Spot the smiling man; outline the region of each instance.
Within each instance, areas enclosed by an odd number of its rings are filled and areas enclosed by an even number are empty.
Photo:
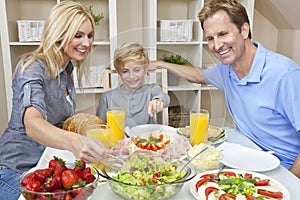
[[[211,0],[205,4],[199,14],[199,19],[208,43],[209,50],[221,61],[214,67],[205,70],[198,67],[177,65],[158,61],[152,62],[151,68],[163,67],[184,78],[192,82],[205,84],[207,83],[212,84],[225,94],[226,102],[230,113],[238,129],[265,151],[274,151],[276,156],[280,159],[282,165],[290,170],[299,177],[300,166],[297,167],[295,161],[300,150],[300,112],[298,111],[300,106],[300,68],[295,62],[284,56],[268,50],[263,47],[260,43],[251,41],[251,33],[249,21],[245,8],[235,0]]]

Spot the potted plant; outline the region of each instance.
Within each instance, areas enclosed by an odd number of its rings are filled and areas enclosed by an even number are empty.
[[[90,13],[94,20],[96,26],[97,25],[98,25],[101,20],[105,18],[104,17],[103,13],[99,14],[95,14],[93,10],[93,6],[91,4],[88,9]]]
[[[177,54],[177,55],[164,56],[162,59],[163,61],[176,64],[183,65],[193,65],[190,62],[185,59],[180,55]],[[169,73],[168,76],[168,85],[173,86],[175,86],[179,84],[179,79],[176,75]]]

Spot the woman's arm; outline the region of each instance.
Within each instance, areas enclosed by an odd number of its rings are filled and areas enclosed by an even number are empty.
[[[85,161],[93,163],[98,163],[106,154],[106,150],[103,144],[97,140],[93,138],[84,136],[71,132],[69,132],[54,126],[45,120],[42,115],[37,109],[32,106],[26,108],[23,119],[26,130],[27,135],[37,142],[45,146],[59,149],[68,150],[72,152],[76,158],[84,159]]]
[[[148,69],[149,71],[154,70],[160,68],[164,68],[180,77],[181,77],[191,82],[202,84],[206,84],[204,77],[204,73],[205,69],[193,66],[181,65],[171,63],[160,61],[151,61],[151,62]]]

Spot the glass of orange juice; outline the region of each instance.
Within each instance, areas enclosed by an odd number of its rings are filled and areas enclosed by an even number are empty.
[[[104,124],[91,124],[93,125],[89,125],[84,128],[84,134],[87,136],[93,137],[99,140],[106,148],[106,149],[110,149],[113,146],[111,141],[110,130],[108,126]]]
[[[207,141],[207,133],[209,122],[209,113],[207,110],[203,109],[193,109],[191,110],[190,111],[190,141],[192,146],[197,145],[195,144],[206,143]]]
[[[119,140],[124,138],[125,120],[125,112],[123,108],[119,107],[115,107],[108,110],[106,114],[107,119],[107,123],[111,131],[111,141],[113,145],[115,145],[117,144]]]

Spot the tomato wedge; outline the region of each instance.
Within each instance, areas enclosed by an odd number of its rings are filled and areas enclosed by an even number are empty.
[[[252,179],[252,177],[253,177],[251,173],[245,173],[244,176],[244,178],[248,178]]]
[[[212,179],[217,176],[214,174],[205,174],[200,177],[201,178],[208,179]]]
[[[260,180],[256,182],[255,181],[255,186],[265,186],[269,185],[270,180],[268,179],[263,179],[265,180]]]
[[[225,193],[226,194],[222,194],[219,198],[219,200],[233,200],[231,199],[235,200],[236,198],[237,197],[231,194]]]
[[[231,177],[232,176],[236,177],[236,174],[234,172],[230,171],[224,171],[220,173],[223,174],[227,177]]]
[[[275,192],[267,191],[262,189],[258,189],[258,194],[265,196],[267,196],[272,198],[279,199],[283,198],[283,193],[281,192]]]
[[[247,194],[245,196],[246,200],[257,200],[254,196]]]
[[[200,179],[196,184],[196,190],[198,193],[198,188],[204,184],[208,182],[214,182],[210,179]]]
[[[214,187],[210,186],[212,187],[207,187],[205,190],[205,194],[207,199],[209,195],[209,194],[214,191],[219,190],[218,188]]]

